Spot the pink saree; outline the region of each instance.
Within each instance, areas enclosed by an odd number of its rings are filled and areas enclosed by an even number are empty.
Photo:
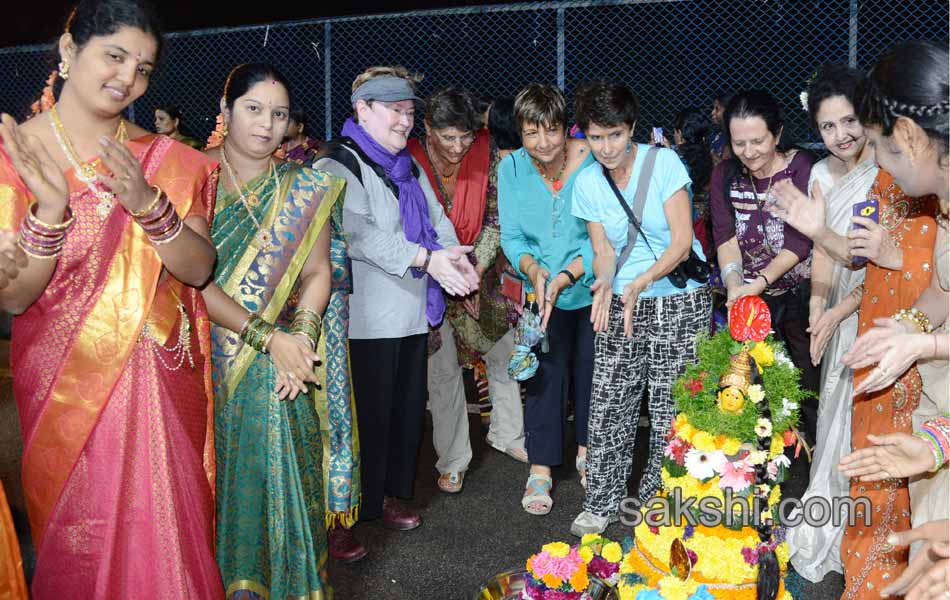
[[[37,560],[31,591],[33,599],[223,598],[222,584],[213,551],[213,453],[208,316],[199,292],[163,274],[161,261],[142,230],[119,205],[102,221],[95,212],[97,200],[69,171],[70,202],[76,221],[53,276],[43,295],[13,324],[11,361],[24,441],[23,480]],[[142,164],[147,180],[163,188],[182,216],[199,215],[210,222],[216,187],[213,174],[215,163],[196,151],[167,138],[149,135],[127,143]],[[5,153],[0,152],[0,228],[17,230],[31,199]]]

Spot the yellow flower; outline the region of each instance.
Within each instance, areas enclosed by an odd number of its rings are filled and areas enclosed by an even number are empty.
[[[572,576],[570,579],[570,583],[575,591],[586,591],[590,583],[589,580],[586,568],[579,568]]]
[[[582,546],[579,550],[579,556],[583,559],[585,563],[590,563],[594,556],[593,550],[588,546]]]
[[[570,553],[570,546],[563,542],[553,542],[542,546],[542,552],[548,552],[552,557],[559,558],[564,558]]]
[[[753,403],[758,404],[765,398],[765,394],[763,389],[759,384],[755,384],[750,386],[748,390],[748,394],[749,398]]]
[[[761,512],[761,518],[763,522],[765,521],[774,520],[772,510],[768,509]]]
[[[686,600],[697,591],[699,583],[692,581],[681,581],[678,577],[668,576],[660,580],[658,587],[663,597],[667,600]]]
[[[719,392],[717,397],[719,409],[723,412],[734,414],[740,413],[745,403],[745,399],[740,389],[734,386],[729,386]]]
[[[553,574],[549,573],[542,576],[542,582],[550,588],[557,588],[561,586],[562,582],[561,578]]]
[[[688,423],[686,423],[677,429],[677,436],[683,440],[687,442],[691,442],[692,437],[696,430]]]
[[[789,561],[789,556],[790,550],[787,542],[783,542],[777,546],[775,551],[780,567],[784,570]]]
[[[773,435],[770,447],[769,456],[770,459],[784,452],[784,441],[781,435],[775,434],[777,435]]]
[[[734,438],[728,438],[725,442],[722,447],[723,452],[727,455],[734,455],[738,453],[741,448],[741,442]]]
[[[755,361],[758,367],[759,372],[762,373],[764,367],[770,366],[774,363],[775,357],[773,349],[764,342],[757,342],[749,353]]]
[[[704,452],[712,452],[716,450],[714,438],[707,432],[703,431],[699,431],[692,436],[692,443],[695,448]]]
[[[768,502],[769,506],[773,506],[778,504],[781,498],[781,490],[779,485],[775,485],[769,495]]]
[[[688,423],[688,419],[685,413],[677,413],[675,421],[675,427],[678,429],[684,425]]]
[[[623,556],[623,552],[619,543],[615,542],[610,542],[604,546],[602,553],[603,558],[608,561],[615,563],[620,562]]]

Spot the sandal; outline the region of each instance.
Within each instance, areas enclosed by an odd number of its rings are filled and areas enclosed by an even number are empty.
[[[459,472],[457,473],[451,472],[449,473],[441,474],[437,481],[437,485],[442,492],[449,493],[457,493],[461,492],[464,478],[464,472]]]
[[[586,454],[584,455],[576,455],[575,466],[580,476],[580,482],[585,491],[587,487],[586,473],[587,469]]]
[[[524,510],[530,514],[538,516],[546,515],[550,512],[553,505],[553,500],[550,494],[553,484],[551,476],[536,474],[530,474],[526,486],[525,493],[522,499],[522,506]]]
[[[528,456],[526,450],[522,447],[514,447],[514,446],[506,448],[493,442],[488,438],[486,436],[486,441],[489,446],[507,455],[513,459],[524,464],[528,464]]]

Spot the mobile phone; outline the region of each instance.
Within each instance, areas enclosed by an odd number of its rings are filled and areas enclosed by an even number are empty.
[[[653,144],[658,146],[662,145],[664,137],[664,131],[662,127],[652,127],[652,134]]]
[[[873,197],[862,202],[853,205],[852,210],[853,217],[864,217],[870,219],[876,223],[879,223],[879,201]],[[853,257],[852,262],[853,266],[861,266],[867,263],[867,257]],[[852,224],[852,229],[863,229],[864,226],[857,224]]]

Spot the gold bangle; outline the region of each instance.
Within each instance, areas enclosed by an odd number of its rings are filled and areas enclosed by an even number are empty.
[[[928,334],[932,332],[931,322],[926,313],[915,308],[908,309],[901,309],[892,317],[896,322],[907,321],[915,325],[920,333]]]
[[[34,202],[29,206],[29,213],[26,218],[26,219],[43,228],[56,231],[67,230],[73,225],[75,219],[70,207],[68,205],[64,211],[64,221],[57,224],[50,224],[40,219],[36,214],[38,203]]]
[[[159,203],[163,193],[162,189],[156,185],[151,185],[151,189],[155,190],[156,194],[151,203],[144,209],[140,211],[130,211],[131,216],[135,218],[141,218],[148,215],[156,209]]]

